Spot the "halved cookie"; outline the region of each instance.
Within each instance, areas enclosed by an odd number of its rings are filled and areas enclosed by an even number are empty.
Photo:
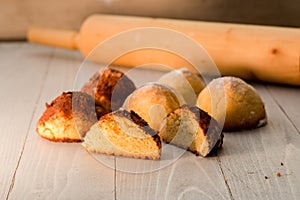
[[[162,126],[159,133],[160,136],[164,142],[169,143],[188,150],[196,154],[204,157],[221,147],[223,142],[223,135],[221,129],[216,120],[215,120],[206,113],[197,107],[188,107],[187,105],[183,105],[172,112],[166,117]]]
[[[129,112],[125,110],[119,110],[108,114],[101,117],[99,121],[94,125],[91,128],[87,133],[82,144],[88,151],[102,154],[106,154],[120,156],[155,160],[160,158],[161,148],[161,142],[157,132],[150,128],[146,122],[133,111]]]
[[[46,109],[42,115],[37,123],[36,130],[40,136],[47,139],[52,141],[69,142],[79,142],[92,125],[97,122],[100,117],[106,113],[105,109],[99,104],[95,102],[93,98],[89,95],[85,93],[81,92],[64,92],[49,104],[46,103]]]

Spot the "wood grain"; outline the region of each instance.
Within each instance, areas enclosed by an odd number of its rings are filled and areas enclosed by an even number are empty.
[[[60,50],[56,50],[50,62],[47,77],[45,77],[40,97],[37,103],[37,108],[32,121],[29,131],[20,165],[17,172],[12,190],[9,196],[10,199],[52,199],[56,198],[63,199],[85,199],[89,198],[96,199],[112,199],[114,187],[114,170],[108,168],[95,161],[79,144],[55,143],[40,138],[35,131],[35,126],[39,117],[45,109],[44,102],[49,102],[63,91],[67,91],[72,89],[73,81],[77,71],[81,63],[77,53]],[[40,54],[36,54],[37,57],[48,58]],[[46,60],[40,60],[41,64]]]
[[[300,164],[297,154],[299,152],[300,140],[300,136],[273,99],[264,87],[257,85],[256,87],[262,96],[265,103],[268,115],[268,122],[267,126],[257,129],[248,131],[229,133],[225,133],[224,149],[219,153],[220,164],[223,170],[234,199],[297,199],[300,193],[295,188],[295,180],[299,180],[299,175],[289,169],[296,169]],[[276,176],[279,171],[281,173],[281,177]]]
[[[190,152],[186,152],[180,158],[170,165],[159,170],[149,173],[143,173],[137,174],[131,173],[117,172],[116,177],[117,199],[229,199],[231,198],[223,176],[217,161],[216,157],[212,157],[206,159],[196,156]],[[118,158],[117,160],[117,170],[118,168]]]
[[[108,157],[113,167],[108,167],[96,160],[83,149],[80,144],[55,143],[40,138],[35,131],[36,122],[45,108],[44,103],[49,102],[63,91],[73,90],[73,82],[82,58],[78,53],[24,43],[0,43],[0,89],[8,95],[1,95],[0,108],[0,161],[1,165],[0,176],[0,199],[172,199],[298,199],[300,195],[300,166],[299,102],[299,88],[258,84],[254,84],[264,100],[269,118],[267,126],[249,131],[230,133],[225,133],[224,146],[217,156],[206,158],[197,157],[190,152],[186,152],[177,160],[170,165],[157,170],[143,173],[130,173],[118,170],[126,167],[132,171],[148,167],[146,162],[120,158]],[[147,78],[157,79],[161,73],[149,70],[135,70],[128,72],[130,76],[136,77],[135,83],[140,86]],[[133,163],[140,163],[134,167]]]
[[[0,112],[1,110],[0,121],[1,132],[0,141],[0,150],[1,154],[0,158],[0,162],[4,169],[0,170],[0,184],[1,186],[0,199],[5,199],[13,184],[15,173],[18,167],[20,157],[23,152],[24,142],[27,137],[29,127],[33,120],[32,117],[41,88],[48,67],[49,55],[43,62],[32,55],[39,52],[51,55],[53,49],[45,47],[36,46],[34,49],[32,45],[30,45],[23,43],[13,43],[9,44],[0,44],[0,60],[0,72],[1,76],[0,81],[0,91],[2,92],[0,104]]]
[[[300,101],[300,87],[294,87],[274,86],[268,86],[267,89],[273,98],[275,102],[281,110],[290,121],[292,124],[297,130],[300,135],[300,108],[298,105]]]

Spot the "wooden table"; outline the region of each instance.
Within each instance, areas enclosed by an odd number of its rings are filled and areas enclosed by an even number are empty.
[[[253,84],[264,100],[268,116],[268,126],[249,131],[230,133],[225,133],[223,149],[215,156],[207,158],[198,157],[186,151],[179,159],[162,169],[146,173],[129,173],[118,170],[119,158],[113,158],[114,167],[108,167],[98,162],[77,143],[56,143],[45,140],[38,136],[35,131],[36,122],[45,108],[45,102],[49,102],[62,92],[72,90],[76,74],[82,62],[82,56],[76,52],[41,46],[20,42],[15,43],[0,43],[0,86],[1,90],[0,111],[0,161],[1,165],[0,174],[0,199],[300,199],[300,88],[265,84]],[[156,77],[160,73],[153,71],[147,71],[147,76]]]

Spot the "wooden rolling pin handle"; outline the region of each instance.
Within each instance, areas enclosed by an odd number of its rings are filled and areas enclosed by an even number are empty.
[[[90,54],[98,44],[119,33],[137,28],[152,27],[166,28],[177,31],[192,38],[193,40],[202,45],[212,58],[216,64],[221,74],[235,76],[250,80],[257,80],[278,83],[282,83],[300,86],[300,68],[299,64],[300,52],[300,28],[274,27],[221,23],[168,19],[105,15],[97,14],[89,17],[82,23],[79,33],[72,31],[31,28],[28,32],[28,40],[31,42],[72,49],[79,49],[86,58],[101,63],[106,63],[106,58],[102,52],[97,52]],[[177,59],[168,55],[152,51],[142,50],[127,54],[115,60],[112,64],[124,66],[139,66],[149,63],[159,63],[175,68],[191,66],[186,62],[182,62],[183,59]],[[131,41],[124,41],[124,46],[125,44]],[[201,61],[197,65],[201,66]]]
[[[51,46],[64,48],[71,49],[78,49],[77,40],[78,42],[78,34],[76,31],[66,30],[48,29],[42,28],[32,27],[28,29],[27,35],[28,41],[35,43],[43,44]]]

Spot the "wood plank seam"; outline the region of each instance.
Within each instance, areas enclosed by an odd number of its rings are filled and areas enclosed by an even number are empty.
[[[33,122],[34,116],[35,116],[38,104],[39,101],[42,93],[42,91],[45,85],[45,81],[48,74],[49,69],[51,61],[54,56],[54,50],[53,50],[50,55],[49,60],[47,64],[46,72],[44,73],[43,84],[41,85],[39,93],[35,102],[35,105],[31,116],[30,121],[27,128],[25,138],[21,151],[17,164],[14,171],[12,179],[10,185],[9,190],[7,194],[6,199],[7,200],[9,199],[9,196],[13,189],[16,176],[17,171],[19,167],[22,157],[26,144],[27,140],[31,125]]]
[[[247,188],[258,198],[259,196],[253,189],[244,182],[241,180],[240,180],[239,176],[232,172],[228,167],[224,166],[223,166],[227,171],[235,177],[236,177],[239,182],[241,183]],[[222,168],[222,172],[223,174],[223,170],[221,160],[220,163],[221,168],[220,166],[221,170]],[[226,180],[225,177],[225,173],[224,176],[224,180]],[[219,159],[220,159],[219,155],[218,158]]]
[[[220,168],[224,181],[227,189],[229,193],[230,197],[231,200],[234,200],[231,189],[230,188],[224,173],[221,165],[221,161],[218,155],[217,156],[217,162]]]
[[[270,91],[268,86],[265,86],[266,89],[269,94],[276,104],[286,117],[288,120],[292,125],[295,129],[300,136],[300,131],[294,123],[293,121],[289,116],[285,110],[280,104]]]

